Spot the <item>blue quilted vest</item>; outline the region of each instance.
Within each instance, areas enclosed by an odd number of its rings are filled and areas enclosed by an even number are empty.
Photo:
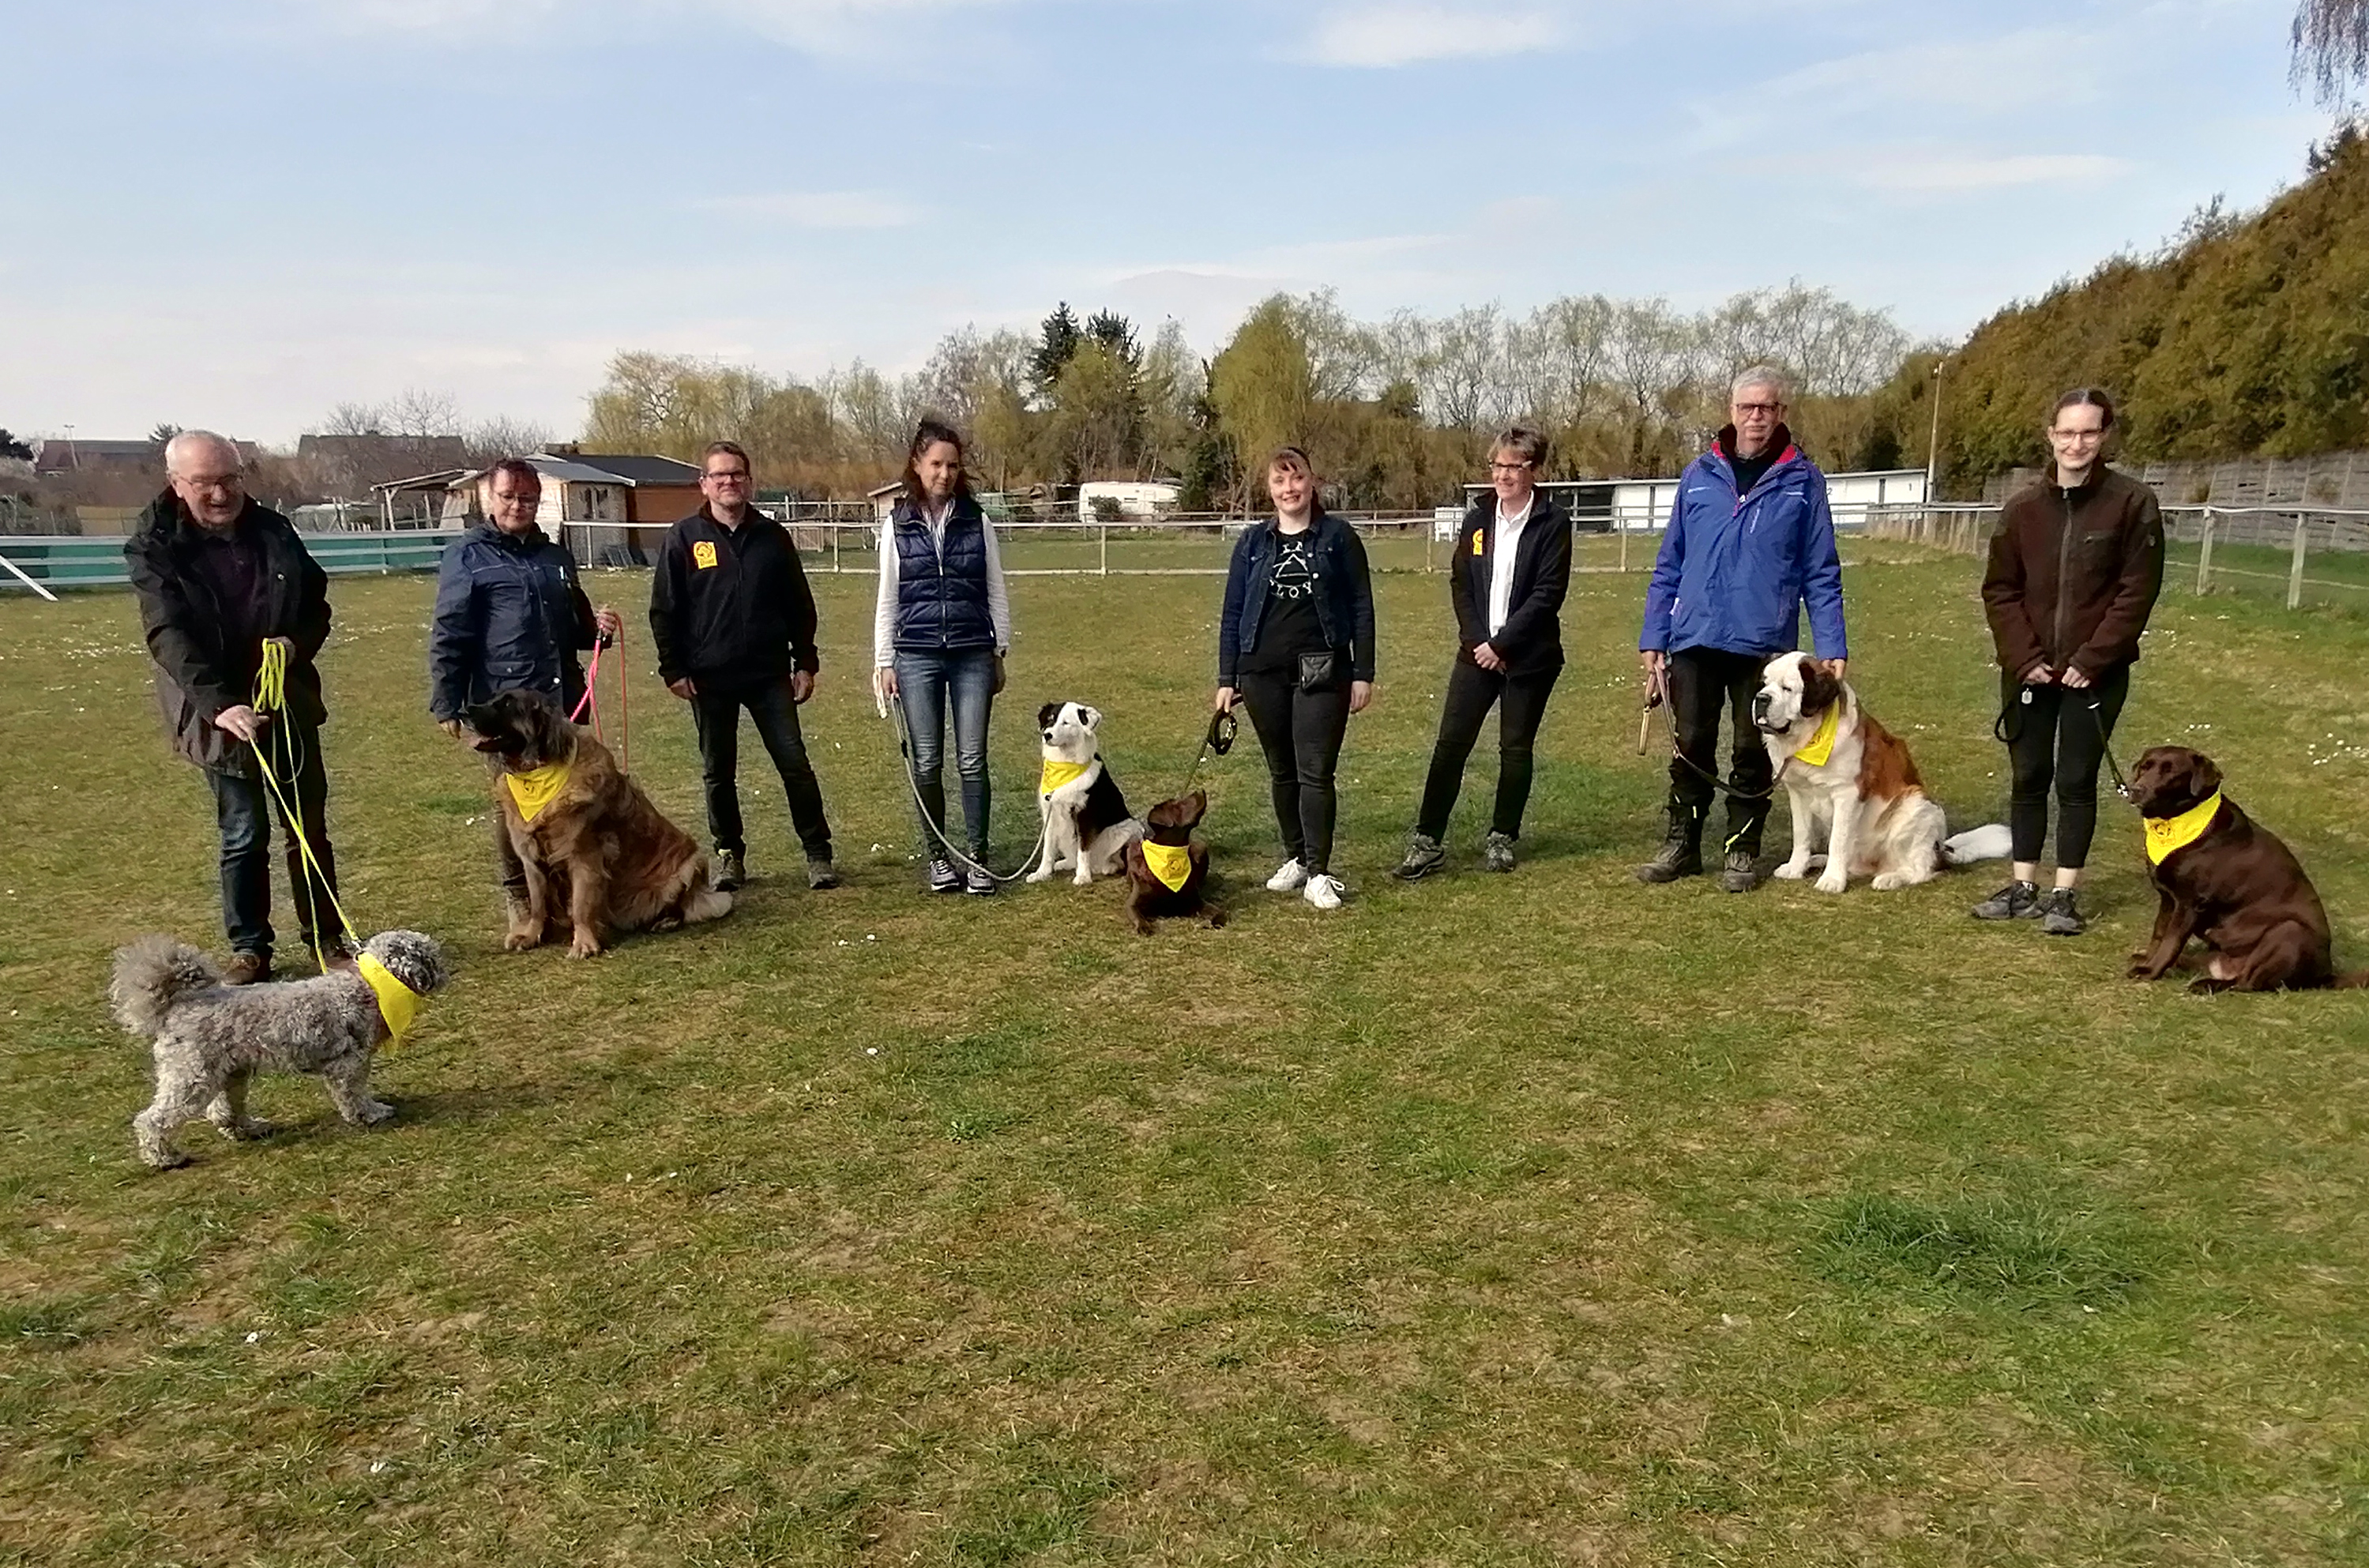
[[[989,608],[984,518],[975,500],[958,498],[944,530],[942,554],[918,508],[908,498],[898,500],[892,515],[891,532],[898,556],[898,600],[893,647],[900,651],[947,652],[994,648],[996,639]]]

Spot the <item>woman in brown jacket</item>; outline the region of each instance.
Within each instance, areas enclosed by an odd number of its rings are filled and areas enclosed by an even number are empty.
[[[2105,466],[2100,454],[2115,414],[2105,393],[2082,387],[2058,398],[2047,434],[2054,460],[2044,479],[2009,498],[1992,543],[1982,593],[2002,677],[2002,727],[2011,763],[2012,882],[1972,910],[1977,920],[2038,919],[2048,935],[2078,935],[2085,928],[2075,898],[2097,820],[2097,772],[2128,690],[2129,670],[2162,581],[2164,544],[2159,507],[2148,486]],[[2053,888],[2043,894],[2036,886],[2052,781],[2058,804],[2057,865]]]

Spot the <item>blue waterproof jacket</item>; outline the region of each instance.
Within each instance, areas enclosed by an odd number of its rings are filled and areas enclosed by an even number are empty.
[[[1848,658],[1839,568],[1825,476],[1791,442],[1780,426],[1781,454],[1746,495],[1739,495],[1729,455],[1735,434],[1731,426],[1683,474],[1648,590],[1639,648],[1669,653],[1699,647],[1764,658],[1797,647],[1799,609],[1807,605],[1816,655],[1828,659]]]
[[[1315,600],[1320,627],[1329,646],[1347,648],[1351,680],[1370,682],[1375,680],[1375,620],[1367,555],[1354,527],[1321,511],[1313,518],[1311,545],[1319,588]],[[1219,684],[1230,687],[1237,685],[1236,671],[1242,656],[1254,651],[1280,549],[1276,524],[1272,518],[1243,531],[1231,555],[1221,612],[1219,655]]]
[[[536,530],[515,539],[487,522],[474,528],[448,548],[442,559],[429,635],[430,713],[440,722],[459,718],[466,706],[485,702],[497,692],[516,690],[536,691],[569,713],[581,699],[584,685],[576,652],[594,646],[594,612],[578,585],[575,562],[566,548]]]

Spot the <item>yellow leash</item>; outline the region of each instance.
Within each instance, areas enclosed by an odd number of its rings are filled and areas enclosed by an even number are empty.
[[[348,946],[359,953],[360,939],[313,853],[296,801],[294,780],[302,762],[293,750],[295,743],[286,718],[285,685],[288,648],[280,638],[267,638],[262,645],[262,659],[250,704],[258,714],[275,716],[270,730],[280,751],[285,784],[260,742],[249,740],[263,779],[289,825],[313,886],[326,897],[338,916]],[[316,919],[313,923],[314,956],[319,967],[326,968]]]

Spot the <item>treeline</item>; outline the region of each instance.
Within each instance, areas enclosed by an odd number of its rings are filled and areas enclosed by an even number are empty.
[[[1890,464],[1900,455],[1896,425],[1879,417],[1877,395],[1910,353],[1906,336],[1888,315],[1796,283],[1689,315],[1661,302],[1569,296],[1516,317],[1489,304],[1435,318],[1405,311],[1378,323],[1352,319],[1330,292],[1275,296],[1257,306],[1215,355],[1201,358],[1172,320],[1146,339],[1133,322],[1106,311],[1082,319],[1064,303],[1034,333],[961,331],[945,338],[918,372],[892,377],[860,362],[808,381],[673,356],[621,352],[590,401],[585,444],[691,458],[710,440],[727,436],[750,449],[762,482],[819,495],[855,496],[895,472],[914,423],[925,412],[949,418],[968,435],[973,470],[996,489],[1111,478],[1177,477],[1190,509],[1236,509],[1250,504],[1265,452],[1286,441],[1305,445],[1346,505],[1414,509],[1454,498],[1495,430],[1518,418],[1551,434],[1559,476],[1674,473],[1723,421],[1728,379],[1750,363],[1778,362],[1797,378],[1795,431],[1806,447],[1836,467]]]
[[[2121,399],[2122,456],[2134,462],[2304,455],[2369,445],[2369,137],[2353,125],[2311,151],[2306,179],[2248,217],[2231,216],[2214,200],[2152,258],[2118,257],[2033,302],[2014,305],[1984,322],[1943,366],[1941,450],[1948,494],[1974,495],[1988,475],[2047,460],[2041,430],[2055,395],[2072,385],[2102,384]],[[1903,451],[1923,460],[1933,361],[1914,356],[1874,400],[1879,421],[1890,424]]]

